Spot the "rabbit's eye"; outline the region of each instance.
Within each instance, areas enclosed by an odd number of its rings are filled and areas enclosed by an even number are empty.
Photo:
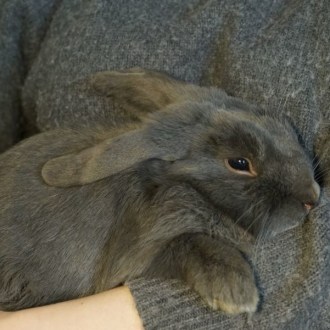
[[[249,171],[249,163],[246,159],[242,158],[238,158],[236,159],[228,159],[228,163],[233,169],[241,171]]]
[[[252,176],[256,176],[257,174],[253,169],[249,160],[245,158],[229,158],[225,160],[225,162],[226,166],[229,170],[238,174],[240,174]]]

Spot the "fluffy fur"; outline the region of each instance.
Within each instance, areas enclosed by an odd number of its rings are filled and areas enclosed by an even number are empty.
[[[309,210],[318,200],[319,188],[314,179],[312,162],[299,143],[297,134],[286,118],[261,110],[242,101],[228,96],[221,90],[188,85],[156,72],[133,70],[126,72],[99,73],[91,81],[97,91],[104,95],[111,96],[131,110],[137,117],[136,123],[110,130],[106,128],[80,131],[58,130],[40,134],[26,140],[0,156],[0,178],[2,185],[0,192],[0,309],[15,310],[79,297],[112,288],[138,276],[182,279],[198,292],[210,307],[230,313],[251,312],[256,310],[259,298],[252,269],[230,233],[242,228],[256,237],[271,237],[302,223]],[[225,160],[244,156],[250,160],[257,175],[252,177],[230,171]],[[214,227],[223,228],[214,234]],[[223,219],[231,219],[225,226]]]

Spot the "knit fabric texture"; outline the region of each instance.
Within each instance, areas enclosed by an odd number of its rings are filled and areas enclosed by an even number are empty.
[[[229,0],[124,0],[118,1],[92,0],[0,0],[0,150],[4,150],[20,139],[23,134],[49,130],[58,127],[84,127],[109,121],[115,126],[126,121],[125,112],[113,106],[110,100],[93,94],[88,87],[88,75],[99,71],[139,67],[160,70],[191,83],[220,87],[230,94],[275,111],[285,112],[290,116],[301,135],[305,147],[311,154],[319,132],[323,131],[321,152],[325,150],[321,165],[330,167],[330,136],[319,124],[322,115],[325,122],[330,120],[328,108],[330,103],[330,2],[326,0],[251,0],[247,1]],[[137,307],[146,329],[330,329],[330,208],[326,193],[324,189],[320,205],[301,227],[291,230],[260,246],[252,261],[258,278],[262,301],[259,311],[250,317],[244,315],[230,316],[209,309],[194,292],[178,281],[168,281],[136,279],[127,283],[135,299]],[[30,130],[26,133],[19,128],[23,118]]]

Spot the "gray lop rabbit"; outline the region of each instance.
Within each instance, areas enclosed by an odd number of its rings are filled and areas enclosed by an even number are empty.
[[[285,117],[259,109],[214,88],[205,88],[183,83],[158,72],[137,70],[123,72],[109,72],[96,74],[91,82],[102,95],[112,96],[118,102],[135,113],[137,121],[109,131],[104,123],[98,128],[80,131],[70,130],[57,130],[39,134],[22,142],[0,156],[0,310],[14,310],[66,300],[99,292],[119,285],[130,279],[142,276],[148,278],[180,279],[197,291],[208,305],[228,313],[254,312],[257,308],[259,296],[251,266],[237,244],[225,231],[214,234],[214,228],[220,226],[225,217],[229,217],[232,231],[241,228],[256,237],[272,237],[302,223],[309,211],[318,201],[320,188],[314,179],[312,162],[299,143],[297,133]]]

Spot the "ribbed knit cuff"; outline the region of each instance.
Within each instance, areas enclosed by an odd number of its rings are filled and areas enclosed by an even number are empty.
[[[143,324],[146,330],[157,329],[175,329],[182,328],[185,322],[196,316],[191,307],[193,303],[200,305],[202,309],[206,309],[199,300],[199,298],[186,287],[176,281],[169,281],[136,279],[128,282],[126,284],[130,289],[135,300],[138,312],[143,321]]]
[[[233,324],[231,319],[222,313],[213,311],[203,303],[200,297],[194,292],[180,282],[175,280],[169,280],[165,281],[155,279],[151,280],[137,279],[125,283],[130,289],[136,304],[137,309],[146,330],[173,329],[220,329],[231,329]],[[236,324],[245,324],[245,319],[240,317],[236,317]]]

